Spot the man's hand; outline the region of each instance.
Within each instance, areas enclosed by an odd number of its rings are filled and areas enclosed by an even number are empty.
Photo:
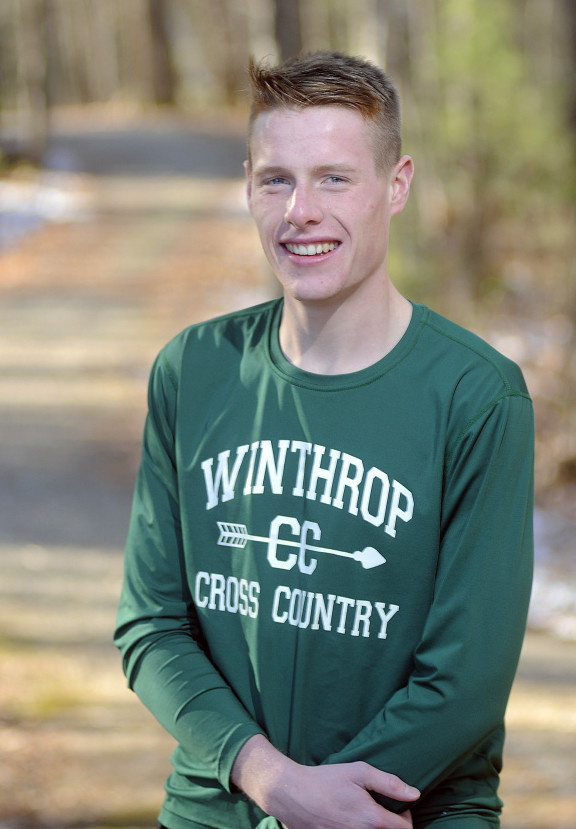
[[[274,816],[288,829],[411,829],[412,821],[409,811],[397,815],[378,805],[370,794],[371,790],[401,801],[415,801],[420,793],[395,776],[381,771],[363,762],[316,766],[303,766],[282,755],[261,735],[250,738],[240,751],[232,769],[232,782],[256,802],[266,813]]]

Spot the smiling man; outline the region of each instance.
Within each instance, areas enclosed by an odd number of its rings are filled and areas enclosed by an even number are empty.
[[[525,628],[532,570],[532,406],[519,368],[480,339],[399,293],[389,277],[387,257],[390,221],[406,204],[413,172],[412,160],[401,153],[398,96],[388,77],[370,62],[335,53],[316,53],[273,67],[251,64],[252,106],[246,167],[248,201],[266,256],[283,289],[281,299],[188,328],[161,351],[152,371],[143,453],[126,551],[125,577],[116,634],[129,684],[178,742],[159,821],[169,829],[425,829],[492,829],[499,826],[498,776],[502,759],[504,715]]]
[[[285,355],[297,366],[318,373],[344,373],[361,369],[380,359],[397,343],[408,326],[412,313],[411,304],[392,287],[387,270],[388,232],[391,216],[401,211],[407,199],[413,170],[411,158],[403,156],[390,165],[377,160],[370,123],[356,110],[340,105],[314,105],[301,110],[283,107],[263,111],[253,121],[250,144],[250,160],[247,164],[249,206],[258,227],[263,248],[284,290],[284,311],[279,341]]]

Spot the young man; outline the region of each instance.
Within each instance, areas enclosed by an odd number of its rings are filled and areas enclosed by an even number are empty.
[[[252,102],[247,171],[249,205],[270,263],[284,290],[282,299],[189,328],[163,349],[152,371],[143,453],[126,553],[125,580],[116,634],[130,685],[178,742],[160,821],[170,829],[350,829],[419,827],[478,829],[499,826],[498,774],[501,763],[504,713],[523,638],[531,580],[532,406],[519,369],[475,336],[400,295],[387,274],[389,220],[406,204],[413,170],[411,158],[401,155],[398,97],[386,75],[366,61],[323,52],[273,68],[251,66]]]

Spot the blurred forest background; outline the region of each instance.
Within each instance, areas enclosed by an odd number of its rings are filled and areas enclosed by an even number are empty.
[[[46,154],[51,128],[63,112],[84,108],[86,119],[172,111],[190,118],[191,123],[219,114],[243,126],[245,115],[245,68],[249,55],[276,60],[305,50],[338,49],[369,57],[387,69],[401,90],[406,151],[415,157],[417,171],[410,208],[395,230],[392,272],[405,291],[484,333],[490,328],[492,339],[523,365],[538,403],[538,489],[540,498],[576,481],[576,402],[574,392],[576,341],[575,233],[576,157],[576,2],[568,0],[202,0],[3,0],[0,6],[0,162],[6,169],[18,162],[65,166],[68,162]]]
[[[305,51],[335,49],[370,57],[386,69],[398,85],[403,103],[404,151],[415,159],[416,173],[408,209],[393,221],[390,272],[402,291],[475,330],[521,365],[536,405],[536,577],[525,649],[507,717],[508,742],[503,781],[504,829],[574,829],[576,822],[576,183],[576,0],[0,0],[0,829],[148,828],[154,825],[173,742],[126,689],[111,640],[122,568],[122,549],[138,460],[149,366],[159,346],[186,324],[264,299],[275,290],[245,205],[242,163],[247,112],[245,71],[249,55],[274,61]]]

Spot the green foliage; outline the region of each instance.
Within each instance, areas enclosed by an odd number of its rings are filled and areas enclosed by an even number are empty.
[[[548,244],[541,231],[553,221],[563,225],[571,220],[566,209],[575,193],[571,136],[564,120],[563,88],[556,78],[541,76],[534,63],[534,44],[522,44],[522,3],[497,0],[436,0],[434,22],[425,54],[411,60],[411,96],[405,119],[405,135],[416,160],[415,196],[418,207],[418,235],[422,254],[432,266],[434,280],[443,285],[457,283],[461,294],[474,300],[502,286],[509,257],[518,257],[518,247],[530,252]]]

